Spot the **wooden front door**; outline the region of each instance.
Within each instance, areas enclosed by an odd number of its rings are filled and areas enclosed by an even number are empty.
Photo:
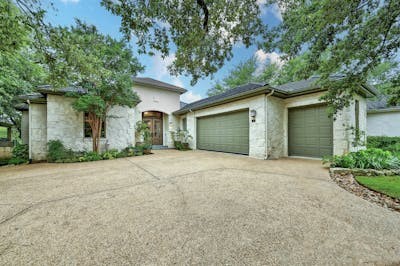
[[[143,115],[143,121],[148,124],[149,127],[151,132],[152,142],[153,145],[162,145],[163,143],[163,126],[162,113],[156,112],[144,112]]]

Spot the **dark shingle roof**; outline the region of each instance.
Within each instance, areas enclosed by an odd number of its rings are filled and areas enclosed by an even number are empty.
[[[136,83],[144,85],[149,85],[154,86],[181,93],[181,94],[187,92],[185,91],[188,91],[183,88],[167,83],[161,81],[146,77],[133,77],[132,80]]]
[[[180,108],[182,108],[187,105],[187,103],[180,101]]]
[[[400,105],[394,106],[389,105],[388,100],[389,100],[389,96],[388,95],[380,94],[375,99],[367,101],[367,108],[369,112],[377,111],[390,110],[399,110],[400,112]]]
[[[25,111],[29,110],[29,105],[26,103],[19,103],[14,106],[16,110],[21,111]]]
[[[253,93],[257,93],[261,91],[265,92],[269,89],[266,84],[256,83],[248,83],[250,84],[243,85],[227,91],[218,95],[213,96],[191,103],[186,105],[179,110],[174,113],[177,114],[182,114],[187,112],[191,110],[195,110],[204,108],[204,107],[220,103],[220,102],[225,101],[230,99],[233,100],[240,97],[247,95],[253,95]]]
[[[54,88],[50,85],[44,85],[36,87],[38,88],[35,90],[43,94],[59,94],[74,93],[83,94],[87,93],[87,90],[80,87],[75,87],[71,86],[60,88]]]

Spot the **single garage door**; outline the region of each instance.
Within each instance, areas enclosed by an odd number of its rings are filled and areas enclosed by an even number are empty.
[[[311,106],[289,109],[288,114],[288,129],[289,133],[288,146],[289,155],[294,156],[316,157],[320,158],[324,156],[333,154],[333,119],[328,117],[326,105],[320,105],[316,106]]]
[[[197,148],[199,149],[225,152],[243,154],[249,154],[249,114],[247,108],[246,110],[237,112],[227,113],[211,116],[197,118]]]

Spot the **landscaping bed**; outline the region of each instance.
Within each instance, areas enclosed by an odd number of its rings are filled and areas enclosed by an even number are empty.
[[[364,180],[369,179],[369,183],[382,183],[380,178],[384,178],[387,179],[393,177],[393,176],[385,174],[392,174],[392,171],[379,171],[372,169],[353,169],[335,168],[331,168],[330,173],[332,180],[336,182],[339,186],[352,193],[364,199],[390,209],[400,212],[400,198],[391,196],[377,190],[368,187],[357,181],[357,179]],[[398,179],[396,183],[400,187],[400,176],[396,176]],[[364,173],[366,176],[357,176],[357,173]]]

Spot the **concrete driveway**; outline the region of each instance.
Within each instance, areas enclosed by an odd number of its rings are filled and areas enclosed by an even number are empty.
[[[321,168],[321,161],[294,159],[267,161],[252,159],[242,156],[200,151],[178,152],[180,151],[157,151],[154,155],[98,162],[69,164],[41,164],[0,168],[0,265],[19,264],[79,264],[83,265],[100,264],[243,264],[321,264],[400,264],[400,215],[359,198],[343,190],[330,180],[326,169]]]

